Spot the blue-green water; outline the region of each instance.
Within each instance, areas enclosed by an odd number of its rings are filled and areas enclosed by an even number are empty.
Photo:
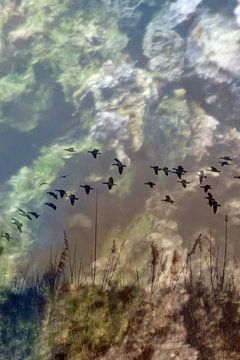
[[[51,245],[57,248],[61,246],[65,229],[72,243],[78,243],[79,255],[90,261],[94,229],[95,195],[86,196],[78,185],[89,182],[99,191],[98,220],[99,254],[103,244],[110,244],[111,232],[117,227],[123,236],[128,236],[127,229],[134,227],[136,214],[151,214],[154,219],[151,232],[138,234],[141,240],[153,233],[163,247],[166,237],[171,243],[170,248],[189,245],[196,233],[207,231],[211,227],[216,234],[221,234],[225,212],[228,211],[232,219],[231,242],[232,251],[238,249],[239,213],[238,201],[239,183],[232,178],[239,173],[238,150],[239,137],[239,41],[240,32],[234,12],[236,2],[189,1],[187,9],[184,1],[78,1],[44,1],[40,3],[24,0],[19,2],[1,1],[0,122],[0,160],[2,232],[10,232],[15,240],[9,243],[2,239],[4,264],[10,254],[18,254],[21,262],[30,251],[39,256],[39,263],[44,263]],[[218,156],[227,153],[235,158],[232,167],[224,167],[220,177],[208,176],[217,198],[222,206],[215,216],[204,200],[195,173],[219,162]],[[175,166],[182,163],[188,171],[188,178],[191,182],[189,189],[183,189],[172,174],[168,179],[162,174],[156,177],[150,168],[152,164]],[[73,208],[66,200],[57,200],[57,212],[42,205],[49,199],[45,192],[57,188],[62,188],[79,194],[79,200]],[[17,207],[40,212],[40,218],[31,222],[18,216]],[[116,156],[129,165],[121,177],[111,165]],[[111,174],[119,186],[110,194],[102,184]],[[23,221],[23,233],[19,234],[10,221],[11,217],[17,217]],[[170,208],[160,200],[170,192],[177,206]],[[103,154],[95,161],[86,151],[94,147],[100,148]],[[157,187],[152,192],[143,185],[148,180],[156,181]],[[72,146],[77,150],[74,154],[69,154],[63,149]],[[58,179],[63,174],[71,175],[66,179]],[[44,180],[50,185],[39,187]]]

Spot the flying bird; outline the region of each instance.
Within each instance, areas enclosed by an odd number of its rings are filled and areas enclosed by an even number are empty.
[[[112,177],[109,177],[108,182],[103,182],[103,184],[107,185],[109,190],[111,190],[113,186],[117,186],[116,185],[114,182],[114,181]]]
[[[213,200],[213,205],[212,205],[214,213],[215,215],[217,212],[218,207],[222,207],[221,206],[216,200]]]
[[[147,182],[143,184],[146,185],[147,185],[151,188],[153,188],[156,184],[150,181]]]
[[[65,148],[64,151],[70,152],[74,152],[75,151],[74,147],[68,147],[70,148]]]
[[[240,179],[240,175],[236,176],[233,177],[236,179]]]
[[[6,232],[7,233],[3,233],[1,236],[1,238],[6,238],[7,240],[8,241],[13,240],[13,239],[10,234]]]
[[[66,195],[69,197],[71,205],[73,206],[76,200],[78,200],[78,199],[75,194],[69,194],[71,195]]]
[[[208,193],[206,197],[205,197],[208,201],[209,206],[212,207],[215,200],[212,194],[213,193]]]
[[[164,200],[163,198],[161,201],[169,203],[172,205],[174,204],[174,202],[169,195],[166,195]]]
[[[159,171],[163,171],[167,177],[169,174],[170,172],[171,174],[171,170],[167,167],[162,167],[164,168],[159,168]]]
[[[111,165],[119,167],[118,168],[119,174],[121,175],[123,173],[123,169],[127,166],[121,162],[121,161],[116,158],[114,160],[117,162]]]
[[[45,185],[49,185],[48,184],[47,182],[41,182],[43,183],[40,183],[39,187],[40,185],[40,187]]]
[[[94,189],[94,187],[93,189],[90,185],[86,184],[87,185],[81,185],[79,186],[85,189],[85,192],[88,196],[90,192],[90,191]]]
[[[160,169],[159,166],[155,165],[149,167],[153,169],[155,174],[158,175]]]
[[[200,186],[200,188],[203,188],[205,193],[206,193],[210,190],[212,190],[212,189],[211,185],[207,184],[203,186]]]
[[[226,161],[233,161],[233,158],[232,158],[228,156],[223,156],[219,158]]]
[[[88,153],[91,153],[94,158],[96,159],[99,154],[100,156],[101,152],[100,153],[99,149],[92,149],[94,150],[89,150]]]
[[[56,195],[54,192],[50,191],[48,192],[47,193],[47,194],[55,198],[56,199],[58,199],[57,193]]]
[[[28,211],[27,213],[31,215],[37,219],[38,219],[40,215],[36,212],[32,212]]]
[[[61,198],[62,198],[66,195],[66,191],[63,189],[54,189],[54,191],[59,192]]]
[[[202,184],[204,179],[207,179],[207,177],[204,172],[204,170],[202,170],[201,169],[200,174],[196,174],[198,177],[199,175],[199,179],[201,185]]]
[[[31,216],[28,214],[29,213],[20,208],[18,208],[19,214],[21,216],[28,218],[30,220],[32,220]]]
[[[14,226],[15,224],[17,228],[20,233],[22,233],[22,228],[23,224],[18,220],[14,218],[12,218],[12,223]]]
[[[230,163],[226,161],[221,161],[219,162],[223,168],[223,166],[231,165],[230,164]]]
[[[176,175],[181,179],[183,175],[187,173],[187,171],[182,167],[184,166],[179,165],[178,168],[174,168],[172,169],[172,173],[176,174]]]
[[[62,179],[64,179],[70,176],[68,175],[63,175],[57,178]]]
[[[222,172],[215,167],[211,166],[210,169],[207,170],[215,173],[219,173]]]
[[[51,203],[47,203],[49,202],[43,204],[50,207],[54,210],[58,209],[57,208],[57,206],[55,204]]]
[[[176,182],[178,182],[181,183],[185,189],[187,186],[187,184],[190,184],[190,182],[184,179],[183,178],[180,182],[180,180]]]

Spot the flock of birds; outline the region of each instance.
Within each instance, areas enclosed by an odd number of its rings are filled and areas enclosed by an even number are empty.
[[[186,189],[190,182],[182,178],[188,173],[181,164],[176,168],[160,167],[157,165],[151,165],[150,168],[152,168],[156,176],[162,171],[167,177],[170,174],[176,174],[179,180],[178,181]],[[212,208],[214,213],[216,214],[219,206],[220,208],[221,206],[209,190],[213,190],[210,184],[203,184],[207,177],[203,169],[197,175],[199,178],[200,186],[204,191],[205,197],[208,201],[209,206]],[[48,196],[57,200],[61,198],[69,197],[72,207],[75,203],[75,201],[80,199],[74,193],[70,193],[63,189],[55,189],[47,192]],[[29,220],[38,219],[40,215],[34,211],[26,211],[18,207],[18,215],[26,218]],[[219,162],[222,167],[231,165],[233,159],[229,156],[221,156]],[[21,233],[23,232],[23,224],[18,218],[11,218],[11,224],[15,225],[18,231]],[[122,163],[119,159],[115,158],[115,163],[111,164],[117,167],[121,176],[126,165]],[[115,185],[113,177],[109,177],[107,181],[101,183],[107,186],[110,191]],[[94,188],[89,184],[81,184],[80,187],[84,189],[87,196]],[[97,149],[93,149],[86,152],[92,155],[95,160],[102,153]],[[166,195],[161,201],[174,205],[174,201],[170,195]],[[43,204],[56,211],[57,205],[53,202],[50,201]],[[7,232],[0,235],[8,241],[13,239],[11,235]],[[222,171],[213,166],[212,165],[208,171],[215,173],[219,173]],[[156,183],[149,181],[143,184],[153,189]],[[63,151],[73,152],[76,150],[72,147],[67,148]],[[39,185],[42,186],[48,184],[47,182],[43,182]],[[65,179],[68,175],[64,175],[59,177]],[[240,175],[233,177],[240,180]]]

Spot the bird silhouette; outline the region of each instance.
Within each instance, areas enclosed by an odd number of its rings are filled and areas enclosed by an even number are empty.
[[[58,199],[57,193],[56,195],[54,192],[50,191],[48,192],[47,193],[47,194],[55,198],[56,199]]]
[[[207,184],[203,186],[200,186],[200,188],[203,188],[205,193],[206,193],[210,190],[212,189],[211,185]]]
[[[153,169],[155,174],[158,175],[160,169],[159,166],[155,165],[149,167]]]
[[[58,209],[57,208],[57,206],[55,204],[47,202],[48,203],[44,203],[44,205],[48,206],[54,210]]]
[[[171,171],[168,167],[162,167],[164,168],[159,168],[159,171],[163,171],[166,176],[170,175],[168,174],[172,172]]]
[[[190,182],[184,179],[176,181],[180,183],[181,183],[184,188],[186,188],[188,183],[189,185],[190,183]]]
[[[24,232],[22,230],[22,228],[23,224],[17,219],[15,218],[11,218],[13,226],[14,225],[16,225],[17,228],[20,233]]]
[[[64,179],[70,176],[68,175],[61,175],[62,176],[58,177],[60,179]]]
[[[61,198],[62,198],[66,195],[66,191],[63,189],[54,189],[54,191],[59,192]]]
[[[240,179],[240,175],[236,176],[233,177],[236,179]]]
[[[204,172],[204,170],[202,170],[201,169],[200,174],[196,174],[198,177],[199,175],[199,179],[201,185],[202,184],[204,179],[207,179],[207,177]]]
[[[70,152],[74,152],[75,151],[74,147],[68,147],[70,148],[65,148],[64,151]]]
[[[116,186],[118,184],[115,184],[113,178],[111,177],[109,177],[108,182],[105,182],[101,183],[107,185],[109,190],[111,190],[113,186]]]
[[[76,200],[80,199],[78,198],[77,198],[75,194],[69,194],[71,195],[66,195],[69,197],[71,205],[73,206]]]
[[[230,165],[230,163],[226,161],[220,161],[219,164],[221,164],[222,168],[224,166]]]
[[[81,185],[79,186],[85,189],[85,192],[88,196],[90,192],[90,191],[94,189],[94,187],[93,189],[90,185],[86,184],[85,185]]]
[[[38,219],[40,215],[36,212],[34,212],[28,211],[27,213],[31,215],[37,219]]]
[[[13,239],[9,233],[6,232],[2,234],[1,237],[2,238],[6,238],[7,241],[13,240]]]
[[[187,171],[182,167],[184,166],[179,165],[178,168],[174,168],[172,169],[172,173],[176,174],[176,175],[181,179],[183,175],[187,173]]]
[[[208,201],[209,206],[212,207],[215,200],[212,194],[213,193],[208,193],[206,197],[205,197]]]
[[[233,161],[233,158],[232,158],[228,156],[223,156],[219,158],[226,161]]]
[[[213,210],[216,215],[218,208],[219,207],[221,207],[221,203],[220,205],[216,200],[213,200],[213,205],[212,203]]]
[[[41,182],[39,186],[42,187],[40,186],[48,185],[50,183],[45,182]]]
[[[174,204],[174,202],[169,195],[166,195],[164,200],[163,198],[161,201],[169,203],[172,205]]]
[[[210,169],[207,170],[215,173],[219,173],[222,172],[215,167],[211,166]]]
[[[88,153],[91,153],[94,158],[96,159],[99,154],[100,156],[101,152],[100,153],[99,149],[92,149],[94,150],[89,150]]]
[[[30,220],[32,220],[31,216],[25,211],[23,209],[19,208],[18,207],[19,215],[27,218]]]
[[[121,162],[121,161],[116,158],[114,160],[117,162],[112,164],[113,166],[117,166],[118,168],[118,169],[120,176],[123,172],[123,169],[127,166],[125,165]]]
[[[143,184],[146,185],[147,185],[151,188],[153,188],[156,184],[150,181],[147,182]]]

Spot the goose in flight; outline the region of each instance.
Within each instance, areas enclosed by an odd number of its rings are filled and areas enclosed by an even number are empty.
[[[230,163],[226,161],[220,161],[219,164],[221,164],[222,168],[223,166],[227,166],[228,165],[229,167]]]
[[[45,182],[41,182],[39,186],[42,187],[40,186],[48,185],[50,183]]]
[[[13,239],[9,233],[6,232],[2,234],[1,237],[2,238],[6,238],[7,241],[13,240]]]
[[[200,188],[203,188],[205,193],[206,193],[210,190],[212,190],[212,189],[211,185],[207,184],[203,186],[200,186]]]
[[[188,183],[189,185],[190,183],[190,182],[184,179],[176,181],[180,183],[181,183],[184,188],[186,188]]]
[[[118,169],[120,176],[123,172],[123,169],[127,166],[121,162],[121,161],[116,158],[114,160],[117,162],[112,164],[113,166],[117,166],[118,168]]]
[[[213,200],[213,204],[212,205],[214,213],[215,215],[217,213],[218,207],[221,207],[221,203],[220,205],[216,200]]]
[[[36,212],[34,212],[28,211],[27,213],[31,215],[37,219],[38,219],[40,215]]]
[[[48,190],[47,194],[55,198],[55,199],[59,199],[58,198],[57,194],[53,193],[55,192],[49,191]]]
[[[156,184],[150,181],[147,182],[143,184],[146,185],[147,185],[151,188],[153,188]]]
[[[178,168],[174,168],[172,169],[172,173],[176,174],[178,177],[179,178],[181,179],[183,175],[187,173],[187,171],[182,167],[184,166],[179,165]]]
[[[163,171],[166,176],[170,175],[168,174],[172,172],[171,171],[168,167],[162,167],[164,168],[159,168],[159,171]]]
[[[172,205],[174,204],[174,202],[169,195],[166,195],[164,200],[163,198],[161,201],[169,203]]]
[[[154,171],[155,175],[158,175],[160,169],[159,166],[155,165],[149,167],[152,168]]]
[[[111,177],[109,177],[108,182],[103,182],[103,184],[107,185],[109,190],[111,190],[113,186],[116,186],[118,184],[115,184],[113,178]]]
[[[216,168],[217,167],[211,166],[210,169],[207,170],[215,173],[220,173],[221,171]]]
[[[18,220],[16,218],[12,218],[12,223],[14,226],[15,224],[17,228],[20,233],[24,232],[22,230],[22,228],[23,224]]]
[[[208,201],[209,206],[212,207],[215,200],[212,194],[213,193],[208,193],[206,197],[205,197]]]
[[[48,206],[54,210],[58,209],[57,208],[57,206],[55,204],[47,202],[48,203],[44,203],[44,205]]]
[[[100,156],[101,152],[100,153],[99,149],[92,149],[94,150],[89,150],[88,153],[91,153],[94,158],[96,159],[99,154]]]
[[[30,220],[32,220],[31,216],[28,214],[29,213],[20,208],[18,208],[19,214],[21,216],[28,218]]]
[[[201,184],[202,184],[204,179],[207,179],[207,175],[206,177],[204,170],[201,170],[199,174],[195,174],[198,176],[199,176],[200,185]]]
[[[58,192],[61,198],[62,198],[66,195],[66,191],[63,189],[54,189],[54,191]]]
[[[79,198],[77,198],[75,194],[68,194],[70,195],[66,195],[69,197],[71,205],[73,206],[76,200],[79,200]]]
[[[229,156],[222,156],[219,158],[225,161],[234,161],[232,160],[234,159]]]
[[[88,196],[91,190],[93,190],[95,189],[90,186],[91,185],[86,184],[85,185],[81,185],[79,186],[85,189],[85,192]]]
[[[75,152],[75,151],[74,147],[68,147],[70,148],[65,148],[64,151],[71,152],[71,153]]]

